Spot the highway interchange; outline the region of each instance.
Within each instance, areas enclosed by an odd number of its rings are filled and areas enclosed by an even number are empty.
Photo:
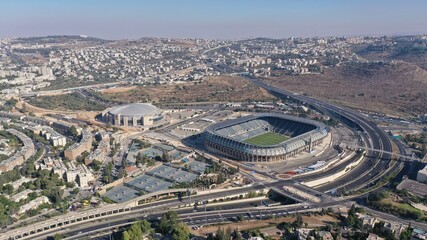
[[[346,167],[347,162],[355,161],[355,156],[343,164],[340,164],[323,172],[296,177],[291,180],[274,179],[265,172],[260,171],[256,173],[266,177],[272,181],[256,183],[242,188],[191,196],[191,203],[197,202],[202,203],[207,200],[221,198],[234,195],[244,194],[250,191],[257,191],[267,189],[280,189],[284,195],[303,203],[299,204],[285,205],[277,207],[249,207],[244,204],[236,203],[236,209],[211,211],[207,213],[203,211],[194,212],[194,207],[188,207],[190,198],[186,197],[179,199],[170,199],[132,207],[128,213],[117,216],[108,216],[88,222],[77,223],[71,226],[63,226],[27,236],[19,239],[44,239],[57,233],[65,234],[73,239],[99,233],[105,234],[120,226],[128,225],[139,218],[157,218],[165,211],[172,209],[179,213],[183,221],[190,225],[209,224],[227,221],[239,215],[243,215],[247,218],[262,218],[262,216],[273,215],[279,216],[299,211],[314,211],[318,209],[347,204],[352,199],[331,197],[322,193],[334,191],[339,195],[350,192],[375,183],[385,174],[400,170],[404,162],[399,161],[393,161],[390,154],[393,150],[392,143],[386,133],[360,113],[350,109],[340,107],[304,96],[298,95],[267,84],[257,79],[247,77],[254,83],[277,95],[281,95],[307,104],[323,112],[333,116],[360,135],[366,145],[367,150],[365,159],[348,173],[334,181],[323,184],[311,190],[298,183],[327,176]],[[282,189],[286,185],[296,187],[302,191],[306,191],[321,196],[322,202],[314,203],[288,192]],[[396,142],[397,149],[402,155],[406,154],[403,146]],[[16,239],[7,232],[3,236],[8,235],[4,239]],[[427,229],[424,224],[416,223],[422,228]],[[376,152],[368,149],[378,149],[384,152]],[[20,229],[16,229],[12,232],[18,233]],[[183,209],[177,207],[187,205]]]

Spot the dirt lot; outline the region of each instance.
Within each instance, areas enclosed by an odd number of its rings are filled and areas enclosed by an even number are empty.
[[[325,69],[324,74],[318,75],[306,75],[294,76],[272,77],[267,80],[271,84],[296,92],[323,99],[332,102],[341,103],[348,106],[363,109],[397,115],[404,115],[427,113],[427,71],[413,64],[398,62],[393,64],[375,64],[365,65],[361,64],[349,67],[343,66],[332,69]]]
[[[99,112],[93,111],[68,111],[62,110],[64,111],[56,110],[51,110],[37,107],[25,102],[25,105],[26,111],[34,113],[35,116],[40,117],[49,114],[62,114],[91,122],[93,124],[102,126],[102,124],[96,121],[95,120],[95,116],[100,113]],[[24,101],[20,101],[17,103],[17,107],[22,109]],[[48,118],[53,121],[56,119]]]
[[[103,93],[108,94],[112,94],[116,93],[125,92],[132,90],[136,88],[136,86],[132,86],[128,87],[120,87],[107,89],[102,91]]]
[[[199,102],[227,102],[234,101],[238,102],[272,100],[274,97],[264,90],[254,85],[244,78],[236,76],[216,76],[214,77],[208,77],[200,83],[195,84],[191,83],[170,85],[139,87],[130,89],[125,91],[119,90],[115,91],[110,89],[103,91],[104,96],[114,100],[118,100],[128,102],[143,102],[166,103]]]
[[[259,228],[261,229],[268,228],[268,232],[272,231],[270,228],[275,226],[283,222],[293,222],[295,218],[291,217],[284,217],[282,218],[278,218],[266,220],[252,221],[246,221],[238,223],[228,223],[223,225],[217,226],[209,226],[196,230],[190,230],[195,235],[200,236],[204,236],[208,233],[216,232],[219,227],[225,229],[229,227],[232,229],[237,228],[241,231],[250,229]],[[314,216],[303,216],[304,223],[308,223],[308,227],[315,227],[324,226],[333,222],[338,222],[338,220],[331,216],[327,215],[320,216],[316,215]]]

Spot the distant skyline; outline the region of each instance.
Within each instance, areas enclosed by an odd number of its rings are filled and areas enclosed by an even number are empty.
[[[387,35],[427,34],[427,1],[422,0],[277,0],[115,0],[3,0],[0,3],[0,38],[57,35],[85,35],[107,39],[135,39],[147,37],[190,38],[196,37],[214,39],[241,39],[259,37],[284,38],[291,37]]]

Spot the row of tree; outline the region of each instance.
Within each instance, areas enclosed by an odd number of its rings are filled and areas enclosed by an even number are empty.
[[[177,240],[190,240],[190,231],[187,225],[179,220],[179,218],[176,212],[169,211],[163,215],[156,226],[154,227],[146,220],[138,221],[125,230],[121,233],[117,234],[114,239],[125,240],[133,240],[154,239],[154,234],[157,232],[169,237],[170,239]]]

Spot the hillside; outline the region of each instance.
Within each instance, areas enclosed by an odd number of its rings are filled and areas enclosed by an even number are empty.
[[[130,89],[124,89],[124,91],[111,91],[107,90],[102,93],[103,98],[122,102],[143,102],[166,103],[204,102],[234,102],[257,101],[272,100],[274,97],[264,90],[254,85],[242,77],[232,76],[217,76],[213,77],[207,77],[200,83],[187,83],[171,85],[151,86],[138,87]]]
[[[413,114],[427,113],[427,71],[413,64],[403,62],[385,63],[353,63],[331,69],[325,69],[324,74],[318,75],[310,75],[288,76],[277,78],[272,77],[265,80],[272,84],[296,92],[343,104],[352,107],[386,113],[400,115],[409,115]]]
[[[376,44],[364,45],[359,45],[353,46],[353,51],[361,57],[368,60],[381,61],[390,61],[394,60],[403,61],[409,63],[414,64],[427,71],[427,44],[423,41],[417,41],[406,39],[409,37],[402,37],[396,39],[393,45]]]

